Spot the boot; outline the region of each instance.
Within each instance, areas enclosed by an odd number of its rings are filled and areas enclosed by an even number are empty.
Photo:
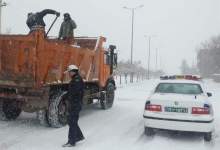
[[[65,144],[61,146],[64,147],[74,147],[75,145],[76,144],[72,144],[68,142]]]

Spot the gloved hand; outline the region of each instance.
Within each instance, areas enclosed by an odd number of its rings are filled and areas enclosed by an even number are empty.
[[[60,13],[58,12],[56,12],[56,16],[59,17],[60,15]]]

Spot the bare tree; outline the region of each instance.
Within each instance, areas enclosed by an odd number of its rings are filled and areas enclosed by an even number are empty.
[[[199,71],[203,76],[208,77],[209,77],[216,73],[220,73],[220,38],[220,34],[219,36],[213,37],[209,40],[201,44],[201,48],[199,50],[197,54],[197,60],[198,64],[197,64]]]

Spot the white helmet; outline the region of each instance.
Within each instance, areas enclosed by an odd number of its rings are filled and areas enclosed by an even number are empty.
[[[78,71],[80,69],[75,65],[70,65],[66,68],[68,69],[64,72],[66,73],[72,71],[76,71],[74,70]]]

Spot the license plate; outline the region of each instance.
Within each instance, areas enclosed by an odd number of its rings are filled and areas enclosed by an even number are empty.
[[[188,108],[184,108],[174,107],[165,107],[165,112],[170,112],[183,113],[188,113]]]

